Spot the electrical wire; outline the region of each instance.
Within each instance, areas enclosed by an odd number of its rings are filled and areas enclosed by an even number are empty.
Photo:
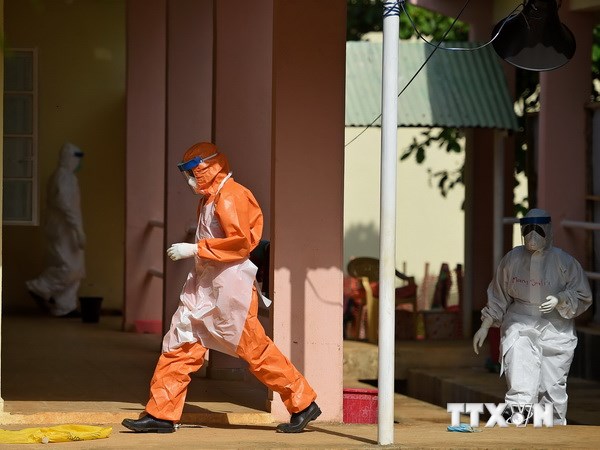
[[[417,36],[428,45],[438,47],[443,50],[452,51],[473,51],[482,49],[493,43],[493,41],[497,38],[504,27],[509,21],[514,19],[521,13],[524,3],[518,4],[503,21],[500,27],[493,37],[486,43],[476,47],[447,47],[443,46],[443,43],[434,44],[432,41],[428,41],[421,33],[404,5],[405,1],[401,1],[401,7],[409,20]]]

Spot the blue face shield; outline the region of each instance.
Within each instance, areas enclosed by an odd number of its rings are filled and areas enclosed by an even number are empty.
[[[210,159],[216,156],[219,153],[215,153],[207,157],[203,158],[199,156],[194,157],[190,160],[179,163],[178,167],[181,173],[185,179],[187,184],[192,187],[193,191],[196,184],[196,179],[193,170],[201,164]]]
[[[532,252],[543,249],[546,244],[546,236],[545,225],[547,225],[551,222],[551,218],[547,216],[540,217],[526,217],[520,219],[521,233],[524,239],[524,244],[527,249]]]

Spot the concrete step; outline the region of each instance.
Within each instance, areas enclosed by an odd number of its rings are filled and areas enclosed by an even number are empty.
[[[0,412],[0,421],[3,425],[32,424],[91,424],[120,423],[127,418],[138,418],[140,411],[128,411],[129,408],[112,408],[111,406],[94,404],[91,410],[87,405],[75,403],[68,404],[69,411],[64,411],[66,405],[58,404],[50,407],[50,411],[26,413],[20,413]],[[206,411],[202,412],[186,412],[182,415],[181,422],[187,425],[261,425],[273,424],[274,418],[270,413],[262,411],[230,412],[223,412]]]
[[[407,380],[409,371],[415,369],[469,367],[483,367],[485,363],[485,356],[482,351],[478,356],[473,351],[471,340],[404,340],[396,341],[395,350],[395,380]],[[344,379],[376,380],[378,376],[378,348],[376,344],[360,341],[345,340],[344,345]]]
[[[445,409],[448,403],[454,402],[463,403],[499,403],[503,402],[506,389],[506,383],[504,378],[485,369],[485,351],[475,356],[470,340],[447,341],[443,340],[396,341],[395,352],[395,377],[400,393],[419,400]],[[366,381],[373,387],[378,377],[378,349],[376,345],[360,341],[344,341],[344,383],[346,387],[358,387]],[[568,422],[573,424],[590,425],[600,425],[600,382],[570,376],[568,380],[569,405],[568,412]]]
[[[488,402],[497,404],[503,402],[506,389],[506,382],[504,378],[481,367],[473,368],[456,368],[414,369],[409,371],[406,395],[445,408],[448,403],[484,403]],[[600,425],[600,412],[598,408],[600,401],[600,383],[575,377],[569,377],[567,384],[569,399],[567,419],[569,424],[588,425]]]

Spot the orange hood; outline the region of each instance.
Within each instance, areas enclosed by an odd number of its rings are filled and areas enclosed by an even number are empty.
[[[211,195],[215,194],[222,180],[227,176],[230,171],[229,163],[225,155],[218,152],[217,146],[211,143],[206,142],[203,142],[192,145],[184,154],[183,161],[188,161],[198,156],[204,159],[216,153],[217,155],[202,163],[193,169],[193,173],[195,177],[197,185],[196,192],[202,195]]]

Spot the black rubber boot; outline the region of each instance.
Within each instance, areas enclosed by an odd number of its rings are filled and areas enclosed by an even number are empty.
[[[288,433],[297,433],[303,431],[303,430],[309,422],[315,419],[320,416],[321,410],[315,402],[312,402],[308,407],[301,411],[297,413],[292,413],[289,423],[279,424],[276,429],[277,432]]]
[[[137,420],[131,419],[125,419],[122,421],[122,425],[131,430],[136,432],[157,433],[170,433],[175,431],[175,427],[172,421],[158,419],[148,414],[147,415]]]

